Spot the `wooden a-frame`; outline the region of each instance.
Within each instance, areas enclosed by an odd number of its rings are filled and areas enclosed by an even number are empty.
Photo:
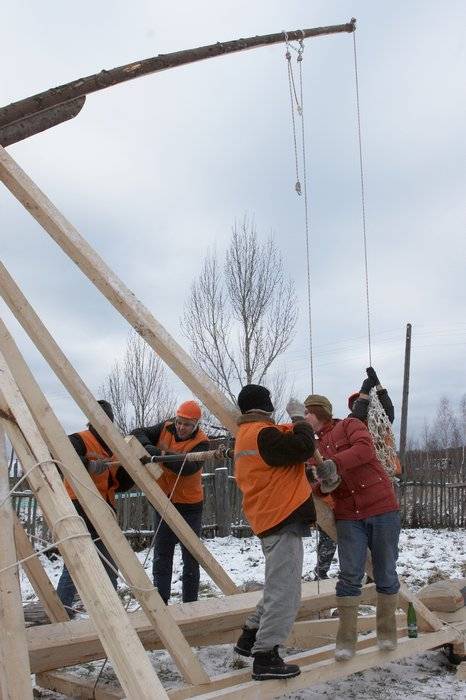
[[[128,444],[118,433],[4,267],[0,263],[0,291],[6,303],[78,405],[108,443],[130,475],[227,597],[209,614],[205,613],[211,603],[201,602],[183,605],[177,617],[177,606],[166,609],[97,492],[3,322],[0,328],[0,421],[16,451],[39,502],[88,611],[94,638],[92,658],[110,657],[122,689],[113,694],[59,674],[40,674],[40,682],[68,694],[80,692],[80,697],[156,698],[274,697],[325,680],[330,680],[449,642],[464,649],[461,630],[446,626],[403,585],[400,592],[403,603],[414,602],[420,624],[428,631],[415,640],[402,638],[397,651],[382,654],[374,645],[374,635],[358,642],[359,653],[347,664],[335,664],[332,645],[314,649],[321,637],[335,628],[335,621],[297,621],[291,640],[312,651],[294,657],[302,668],[302,675],[289,681],[250,682],[248,671],[237,671],[210,680],[190,648],[189,642],[201,645],[230,641],[247,614],[233,581],[198,539],[158,487],[157,472],[151,474],[138,460],[146,452],[138,443]],[[0,179],[88,278],[219,420],[234,434],[236,430],[236,409],[89,245],[12,158],[0,146]],[[80,501],[141,604],[145,614],[144,623],[152,635],[152,648],[166,647],[189,685],[166,693],[150,664],[141,642],[145,634],[133,615],[127,616],[108,579],[94,547],[67,494],[51,455],[59,460]],[[17,590],[17,571],[14,567],[0,571],[0,621],[5,621],[6,631],[17,630],[17,657],[27,654],[19,595],[9,597],[11,609],[5,610],[5,586]],[[15,699],[32,696],[27,672],[41,668],[24,665],[21,674],[5,652],[4,637],[0,636],[0,693]],[[13,538],[14,521],[6,507],[0,514],[7,524],[0,536],[9,563],[32,551],[17,525],[17,550]],[[59,651],[42,669],[69,665],[79,652],[69,653],[74,630],[80,629],[80,623],[72,621],[46,627],[64,629]],[[50,617],[58,622],[64,616],[41,574],[41,567],[30,567],[28,572],[41,598],[48,600]],[[305,616],[335,603],[334,594],[324,590],[307,600],[304,585],[302,607]],[[320,527],[335,538],[333,514],[323,502],[316,500]],[[12,129],[24,133],[21,137],[48,127],[32,123],[27,126],[12,123]],[[354,31],[354,21],[349,25],[319,30]],[[65,119],[78,113],[85,98],[78,96],[80,103]],[[194,635],[188,632],[189,622],[195,620],[198,612]],[[8,484],[0,482],[0,494],[8,492]],[[21,115],[40,122],[41,114]],[[373,595],[373,587],[368,586],[362,595]],[[232,51],[251,47],[240,43]],[[44,99],[59,93],[49,90]],[[34,658],[28,641],[30,660]]]
[[[9,188],[67,253],[77,262],[83,271],[159,353],[192,390],[234,433],[236,428],[236,411],[169,335],[105,264],[4,150],[0,148],[0,176]],[[211,557],[165,498],[154,478],[148,474],[131,448],[119,435],[15,283],[4,266],[0,264],[0,292],[16,317],[83,411],[107,441],[130,474],[158,509],[166,509],[167,521],[225,593],[233,595],[237,589],[229,577]],[[302,657],[303,671],[299,679],[293,679],[293,688],[302,688],[317,680],[334,678],[453,640],[458,641],[458,630],[445,630],[442,621],[424,607],[407,588],[403,587],[401,593],[402,600],[414,602],[420,620],[430,632],[417,639],[401,643],[397,651],[387,655],[372,647],[347,665],[337,665],[329,658],[317,661],[315,655]],[[70,449],[66,437],[3,323],[0,327],[0,346],[5,367],[10,368],[15,379],[41,433],[52,453],[58,456],[76,476],[91,489],[86,479],[87,474]],[[164,644],[180,667],[189,683],[184,692],[178,691],[178,697],[241,697],[245,692],[252,697],[272,697],[280,688],[286,693],[291,682],[270,682],[262,689],[246,681],[244,675],[228,674],[220,680],[209,680],[189,654],[189,664],[183,668],[174,651],[172,635],[183,635],[174,620],[170,618],[165,631]],[[75,481],[75,490],[89,515],[93,514],[95,525],[103,538],[105,513],[95,516],[95,505],[89,491]],[[109,536],[107,543],[120,567],[128,575],[128,561],[132,558],[116,531],[112,530],[113,544]],[[332,513],[321,501],[318,505],[319,523],[335,537]],[[115,665],[115,670],[127,696],[133,697],[127,688],[126,670]],[[152,689],[152,697],[165,697],[166,693],[159,685]],[[13,423],[2,419],[10,435],[16,431]],[[23,453],[25,446],[17,445],[23,461],[28,463],[28,455]],[[16,412],[7,400],[2,409]],[[153,625],[162,638],[158,619]]]

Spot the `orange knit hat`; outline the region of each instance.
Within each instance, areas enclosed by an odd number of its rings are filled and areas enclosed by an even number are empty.
[[[178,408],[176,412],[176,415],[182,418],[193,421],[199,421],[201,417],[201,409],[199,405],[196,401],[191,400],[182,403]]]

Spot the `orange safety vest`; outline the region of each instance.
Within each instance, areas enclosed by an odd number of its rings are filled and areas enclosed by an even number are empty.
[[[254,421],[250,423],[239,424],[235,442],[235,472],[236,482],[243,495],[243,510],[255,534],[259,534],[272,528],[280,523],[309,498],[311,490],[305,471],[304,463],[281,467],[271,467],[261,457],[258,450],[257,437],[262,428],[271,427],[271,422]],[[274,425],[273,427],[283,432],[292,431],[292,425]]]
[[[99,475],[90,475],[99,492],[104,499],[113,506],[115,505],[115,493],[118,486],[118,481],[116,477],[118,466],[112,466]],[[89,460],[93,460],[112,457],[112,452],[106,450],[92,433],[88,430],[77,433],[83,441],[86,449],[85,457]],[[65,478],[64,483],[65,487],[71,499],[78,499],[69,483]]]
[[[202,468],[193,474],[185,476],[181,475],[176,483],[178,475],[163,465],[163,455],[160,463],[163,473],[157,481],[157,482],[166,495],[170,497],[173,503],[197,503],[203,501],[202,474]],[[167,429],[175,424],[168,420],[163,427],[156,445],[160,449],[170,453],[184,453],[192,451],[195,446],[204,441],[208,441],[208,437],[202,430],[198,430],[195,436],[182,441],[176,441],[175,434]]]

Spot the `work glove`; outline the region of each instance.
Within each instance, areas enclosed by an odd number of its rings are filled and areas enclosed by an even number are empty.
[[[323,493],[328,493],[336,489],[341,482],[341,478],[338,474],[336,464],[331,459],[327,459],[317,466],[317,475],[320,480],[320,488]]]
[[[214,458],[219,460],[224,459],[233,459],[234,454],[234,450],[231,448],[225,445],[219,445],[216,449],[214,454]]]
[[[293,422],[300,420],[304,420],[304,412],[305,408],[303,403],[296,399],[291,396],[286,406],[286,410],[292,421]]]
[[[89,474],[97,476],[100,475],[109,468],[110,459],[97,459],[88,461],[87,467]]]
[[[371,390],[375,385],[371,379],[367,378],[365,378],[361,386],[360,393],[361,394],[369,395]]]
[[[368,377],[372,382],[372,386],[376,387],[374,386],[380,385],[380,381],[373,367],[367,367],[366,372]]]
[[[149,445],[144,445],[144,447],[149,454],[153,457],[158,457],[162,455],[162,450],[155,446],[154,445],[148,444]]]

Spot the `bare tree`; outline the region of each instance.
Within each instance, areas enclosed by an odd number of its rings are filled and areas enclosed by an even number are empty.
[[[439,402],[436,416],[430,433],[432,442],[437,449],[446,449],[460,446],[462,442],[461,432],[458,420],[455,415],[448,397],[443,396]]]
[[[115,416],[115,422],[124,433],[128,434],[134,427],[153,425],[175,414],[176,398],[168,383],[165,368],[161,360],[137,333],[131,329],[128,339],[124,359],[120,362],[116,362],[101,388],[101,394],[113,405]]]
[[[182,323],[182,330],[191,345],[193,357],[211,379],[234,401],[238,388],[247,383],[263,383],[268,379],[272,383],[271,367],[275,361],[286,349],[293,338],[297,319],[297,301],[293,282],[285,276],[281,256],[271,235],[265,242],[259,241],[254,223],[245,218],[239,226],[235,223],[232,230],[232,237],[222,266],[216,253],[207,253],[199,278],[192,284],[190,295],[186,303]]]

